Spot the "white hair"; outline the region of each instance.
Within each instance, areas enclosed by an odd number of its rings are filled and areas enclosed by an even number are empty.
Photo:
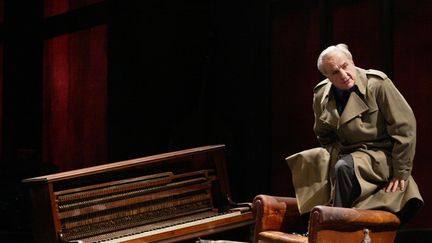
[[[317,67],[320,72],[324,75],[325,75],[325,71],[323,67],[323,61],[327,56],[327,55],[335,52],[339,52],[345,55],[349,60],[353,61],[352,56],[352,55],[349,50],[347,45],[342,43],[340,44],[339,44],[327,47],[326,49],[322,51],[318,58],[317,63]]]

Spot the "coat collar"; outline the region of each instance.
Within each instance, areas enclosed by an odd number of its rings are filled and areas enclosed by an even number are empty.
[[[351,120],[356,117],[359,117],[363,113],[371,108],[366,101],[366,96],[367,78],[365,70],[360,68],[356,68],[356,80],[355,84],[356,88],[351,94],[349,99],[343,112],[340,117],[336,109],[336,104],[331,89],[332,84],[329,80],[324,88],[323,98],[322,96],[321,104],[323,108],[323,112],[319,118],[323,121],[338,128],[341,125]]]

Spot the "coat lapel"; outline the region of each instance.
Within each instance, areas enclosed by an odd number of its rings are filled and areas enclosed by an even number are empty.
[[[356,117],[361,116],[362,113],[368,110],[369,110],[369,106],[362,100],[356,92],[352,92],[349,99],[347,104],[341,116],[340,122],[340,126],[341,125],[347,122]]]
[[[353,119],[353,118],[361,116],[361,114],[370,109],[369,105],[363,99],[366,95],[366,91],[367,79],[366,74],[363,70],[358,68],[356,75],[357,76],[356,85],[359,92],[353,91],[351,94],[343,112],[341,117],[339,125],[341,125]]]
[[[337,128],[339,123],[339,115],[337,111],[335,99],[334,98],[330,96],[331,85],[332,85],[329,81],[325,88],[322,100],[321,99],[321,104],[323,112],[321,113],[320,120],[324,123],[328,124],[334,127],[335,128]]]

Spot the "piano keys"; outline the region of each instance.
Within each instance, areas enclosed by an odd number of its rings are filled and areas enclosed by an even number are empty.
[[[34,234],[36,242],[130,242],[176,242],[200,237],[219,232],[253,224],[254,219],[248,203],[239,208],[231,205],[228,199],[230,195],[228,179],[225,166],[224,145],[213,145],[172,152],[81,169],[27,179],[23,181],[28,187],[33,206]]]

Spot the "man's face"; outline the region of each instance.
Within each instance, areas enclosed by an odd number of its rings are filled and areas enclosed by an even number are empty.
[[[325,72],[325,76],[330,80],[333,85],[339,89],[343,90],[347,90],[353,87],[355,83],[356,77],[356,71],[354,63],[347,57],[343,53],[339,52],[334,52],[327,55],[323,61],[323,67]]]

